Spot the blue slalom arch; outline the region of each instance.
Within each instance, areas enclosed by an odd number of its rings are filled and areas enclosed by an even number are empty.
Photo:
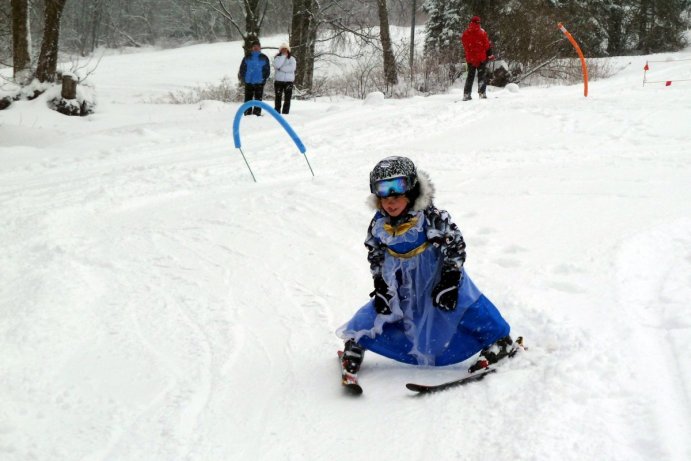
[[[243,117],[244,112],[248,109],[254,107],[260,107],[273,116],[285,130],[291,138],[299,150],[303,155],[313,176],[314,173],[306,155],[306,149],[304,145],[297,134],[281,114],[280,114],[272,107],[263,101],[253,100],[244,103],[238,108],[233,121],[233,137],[235,148],[239,149],[255,183],[256,179],[243,152],[241,147],[240,130],[240,122]]]

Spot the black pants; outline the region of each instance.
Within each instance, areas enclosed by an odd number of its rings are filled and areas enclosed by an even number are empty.
[[[255,100],[262,101],[263,96],[264,84],[245,84],[245,96],[244,101],[246,102],[251,100]],[[261,115],[261,108],[256,106],[246,110],[243,115]]]
[[[280,113],[287,114],[289,113],[292,94],[293,88],[293,82],[287,82],[278,81],[274,82],[275,96],[275,110]],[[285,97],[281,111],[281,105],[283,94]]]
[[[468,73],[465,84],[464,91],[464,95],[471,95],[472,87],[475,76],[476,70],[478,75],[478,94],[485,94],[486,90],[487,83],[486,78],[487,74],[486,69],[486,61],[481,63],[479,67],[476,67],[468,63]]]

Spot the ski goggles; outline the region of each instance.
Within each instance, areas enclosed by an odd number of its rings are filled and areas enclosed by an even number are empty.
[[[378,181],[372,185],[371,191],[379,198],[385,198],[391,196],[404,195],[409,190],[408,185],[408,181],[406,177],[398,177],[379,181]]]

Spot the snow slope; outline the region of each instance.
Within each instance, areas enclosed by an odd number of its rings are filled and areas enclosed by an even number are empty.
[[[231,121],[238,105],[213,102],[183,106],[144,103],[181,86],[215,82],[237,69],[229,50],[238,43],[105,57],[93,77],[100,98],[96,115],[71,119],[45,109],[44,101],[20,102],[0,113],[0,459],[6,460],[428,460],[691,460],[691,322],[688,311],[691,294],[691,85],[640,87],[645,57],[617,59],[618,75],[592,83],[587,100],[580,86],[525,88],[516,93],[490,88],[490,100],[455,103],[460,93],[371,103],[341,99],[296,102],[288,119],[305,143],[316,177],[312,178],[304,160],[270,116],[242,120],[243,148],[259,182],[254,184],[231,138]],[[478,384],[416,399],[403,387],[407,381],[440,382],[458,376],[464,366],[420,369],[368,355],[360,377],[366,393],[356,400],[343,395],[338,381],[336,329],[366,301],[371,282],[362,243],[371,214],[365,204],[368,172],[380,158],[392,154],[408,155],[433,178],[438,190],[437,206],[449,210],[468,242],[467,271],[512,324],[513,334],[525,336],[529,351],[502,366],[499,373]],[[691,78],[691,61],[682,61],[672,66],[679,78]],[[691,58],[688,51],[653,57],[674,60]]]

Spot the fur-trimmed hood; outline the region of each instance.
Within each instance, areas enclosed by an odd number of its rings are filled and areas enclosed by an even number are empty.
[[[421,170],[417,170],[418,181],[420,188],[420,193],[410,209],[412,211],[421,211],[433,204],[435,192],[435,188],[427,173]],[[383,211],[380,206],[379,198],[373,193],[368,196],[367,203],[370,208],[376,211]]]

